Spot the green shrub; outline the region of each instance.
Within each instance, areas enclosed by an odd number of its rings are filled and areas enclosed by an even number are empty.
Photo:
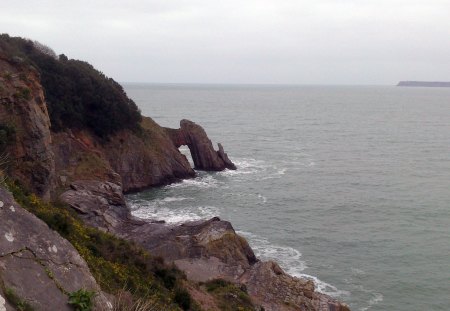
[[[89,291],[82,289],[78,289],[80,290],[70,293],[69,294],[69,304],[73,307],[75,311],[91,311],[93,306],[93,297],[95,296],[95,292]]]
[[[179,287],[178,286],[175,290],[174,301],[184,310],[189,310],[191,307],[191,297],[189,293],[186,289]]]
[[[230,282],[226,281],[222,279],[216,279],[205,283],[204,285],[207,291],[213,295],[216,299],[218,301],[218,305],[221,310],[226,311],[242,310],[243,311],[253,311],[254,307],[248,294],[245,286],[234,284]]]
[[[18,58],[22,59],[21,65],[32,65],[39,71],[42,85],[44,89],[53,131],[60,131],[68,128],[75,129],[88,129],[99,136],[105,138],[121,129],[139,130],[139,124],[141,120],[141,114],[135,103],[127,97],[121,85],[105,75],[86,62],[70,59],[63,55],[58,58],[48,47],[33,41],[17,37],[11,37],[4,33],[0,37],[0,50],[13,59]],[[7,80],[13,77],[6,76]]]
[[[0,124],[0,153],[3,153],[8,145],[12,144],[15,140],[15,135],[16,131],[14,126],[6,124]]]

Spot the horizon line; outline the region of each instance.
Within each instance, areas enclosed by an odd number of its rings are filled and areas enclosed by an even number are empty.
[[[120,81],[119,84],[136,84],[159,85],[170,85],[177,86],[190,85],[227,86],[269,86],[267,87],[274,86],[272,87],[281,86],[395,86],[398,84],[336,84],[326,83],[322,84],[316,83],[306,83],[302,84],[298,83],[228,83],[206,82],[147,82],[125,81]]]

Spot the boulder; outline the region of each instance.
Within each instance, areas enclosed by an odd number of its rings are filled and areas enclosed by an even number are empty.
[[[59,310],[64,311],[74,310],[68,304],[68,293],[76,291],[83,288],[97,293],[95,300],[97,308],[104,307],[112,309],[112,304],[101,290],[90,272],[86,263],[73,246],[56,232],[52,230],[42,221],[21,207],[13,200],[12,195],[0,187],[0,284],[3,291],[11,291],[21,300],[28,303],[37,311]],[[0,311],[3,301],[0,297]],[[10,310],[7,304],[5,310]]]
[[[71,189],[61,194],[60,199],[69,205],[78,212],[83,221],[90,226],[97,228],[103,231],[120,235],[125,231],[124,226],[135,226],[145,224],[145,222],[137,219],[132,216],[124,198],[121,186],[110,182],[106,182],[91,180],[74,181],[70,186]]]

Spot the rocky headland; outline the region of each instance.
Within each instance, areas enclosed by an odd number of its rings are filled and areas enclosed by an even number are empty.
[[[183,271],[186,279],[175,277],[177,286],[166,282],[169,268],[147,271],[162,279],[166,287],[162,296],[170,296],[180,304],[172,310],[232,310],[220,303],[220,299],[237,300],[247,304],[238,310],[299,310],[342,311],[349,310],[347,305],[315,290],[313,281],[289,276],[274,262],[263,262],[258,259],[245,239],[237,234],[229,222],[217,218],[174,225],[156,221],[145,221],[132,216],[123,194],[194,177],[196,172],[178,149],[182,144],[189,147],[196,170],[216,171],[236,168],[225,152],[221,143],[215,150],[204,129],[193,121],[181,120],[179,129],[162,128],[149,117],[136,117],[134,104],[122,94],[121,87],[111,82],[105,83],[106,94],[116,93],[121,102],[115,106],[126,112],[131,111],[128,126],[108,128],[108,133],[95,127],[103,122],[103,116],[88,115],[94,122],[71,118],[66,114],[77,109],[64,102],[64,110],[59,111],[58,92],[49,89],[54,74],[62,75],[73,70],[79,75],[78,68],[89,69],[91,83],[102,82],[105,77],[83,63],[44,53],[27,40],[2,35],[0,47],[0,172],[4,188],[10,183],[18,184],[29,195],[18,197],[28,205],[27,209],[33,212],[40,202],[63,202],[64,222],[48,207],[37,214],[45,223],[21,207],[6,190],[0,188],[0,310],[14,310],[10,292],[37,310],[72,310],[67,303],[68,294],[82,288],[96,292],[94,310],[112,310],[116,293],[94,278],[106,272],[96,270],[92,256],[102,252],[89,238],[86,253],[78,242],[70,242],[71,232],[91,232],[80,224],[105,233],[107,238],[102,238],[95,243],[104,243],[104,239],[120,239],[138,247]],[[228,282],[227,288],[237,292],[226,293],[219,298],[201,285],[218,279]],[[180,285],[187,289],[194,304],[187,306],[177,295]],[[73,217],[82,221],[68,226],[65,222]],[[114,115],[111,111],[110,120],[114,124]],[[100,237],[100,233],[90,233],[94,237]],[[46,68],[56,68],[50,74]],[[68,67],[64,70],[57,69],[63,65]],[[88,93],[83,99],[89,101]],[[43,62],[48,66],[39,66]]]
[[[397,85],[397,86],[404,87],[450,87],[450,82],[427,81],[426,81],[400,81]]]

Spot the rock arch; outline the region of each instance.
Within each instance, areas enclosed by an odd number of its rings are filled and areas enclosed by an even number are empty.
[[[220,143],[218,145],[219,151],[214,150],[211,140],[208,137],[204,129],[199,125],[191,121],[184,119],[180,121],[180,129],[175,129],[167,128],[165,129],[171,138],[174,145],[178,148],[183,145],[188,146],[193,160],[195,169],[209,171],[221,171],[227,168],[229,169],[236,170],[236,166],[228,157]]]

